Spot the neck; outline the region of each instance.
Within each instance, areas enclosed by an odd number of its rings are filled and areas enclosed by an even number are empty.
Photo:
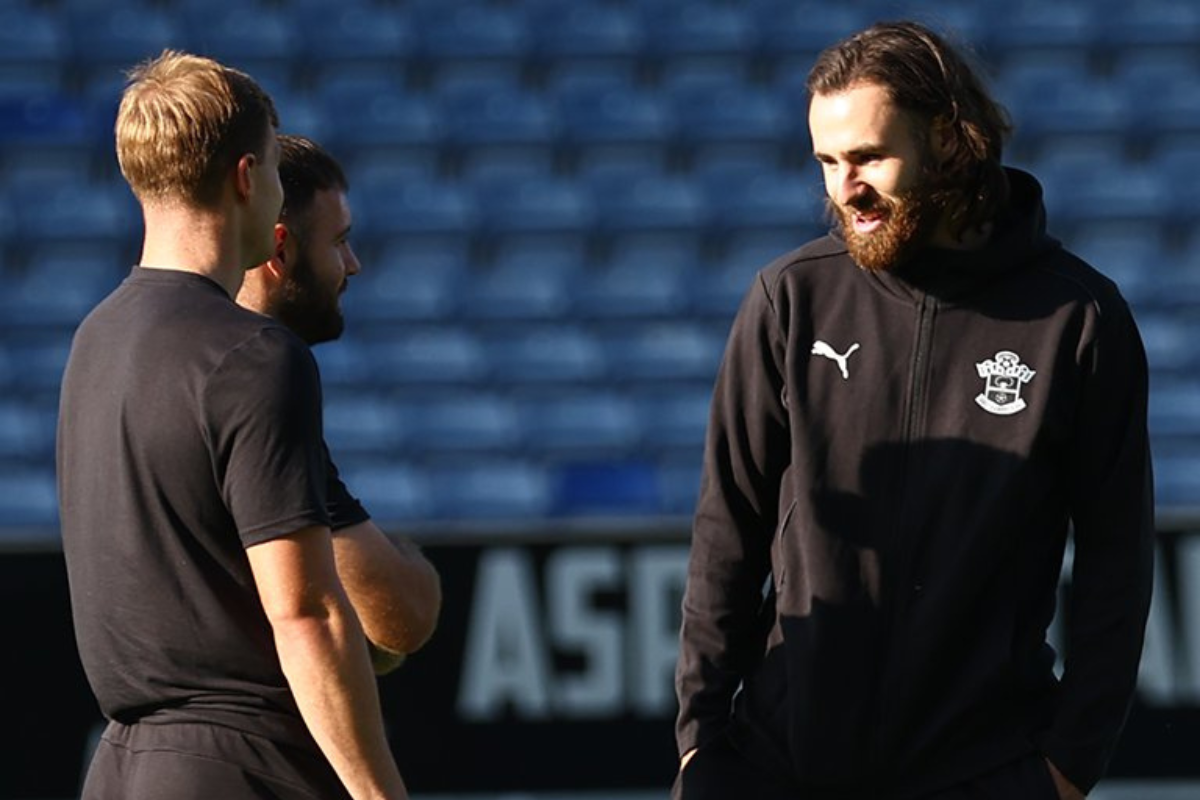
[[[184,271],[206,276],[220,285],[231,298],[236,297],[247,267],[237,233],[227,216],[216,210],[199,209],[181,204],[152,204],[144,207],[145,233],[140,265],[146,268]]]

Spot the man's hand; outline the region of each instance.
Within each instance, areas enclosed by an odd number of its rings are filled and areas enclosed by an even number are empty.
[[[1054,781],[1059,797],[1063,800],[1085,800],[1085,795],[1068,780],[1057,768],[1053,763],[1046,759],[1046,763]]]

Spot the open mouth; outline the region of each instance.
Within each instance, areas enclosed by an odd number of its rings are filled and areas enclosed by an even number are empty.
[[[860,212],[852,214],[852,224],[856,233],[863,234],[869,234],[882,226],[885,220],[885,214],[877,211],[875,212]]]

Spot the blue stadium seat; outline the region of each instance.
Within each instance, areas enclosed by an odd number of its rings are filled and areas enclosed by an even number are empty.
[[[633,60],[642,50],[644,38],[641,20],[634,10],[628,7],[586,0],[567,3],[553,2],[534,10],[531,16],[532,51],[538,59],[557,64],[567,61],[608,61]]]
[[[349,326],[353,327],[356,322],[379,322],[436,321],[449,317],[459,306],[459,296],[468,264],[466,244],[453,238],[415,239],[403,236],[378,238],[374,246],[362,248],[362,272],[351,280],[342,302]]]
[[[660,145],[669,142],[675,133],[676,127],[671,109],[658,92],[634,86],[623,86],[618,81],[607,85],[597,82],[592,84],[560,86],[555,92],[554,97],[564,136],[571,147],[584,148],[600,144],[617,144]]]
[[[1162,51],[1170,47],[1182,54],[1195,53],[1195,44],[1200,38],[1200,7],[1186,0],[1139,0],[1139,2],[1111,2],[1097,18],[1102,44],[1119,52],[1141,49]]]
[[[526,446],[531,453],[553,454],[558,457],[573,454],[598,456],[606,454],[631,452],[640,445],[642,434],[641,421],[634,403],[629,397],[607,390],[584,391],[576,389],[552,394],[544,392],[524,398],[521,404],[524,425],[527,431]]]
[[[1195,375],[1200,356],[1195,349],[1193,327],[1189,321],[1179,314],[1143,313],[1138,316],[1139,329],[1144,343],[1151,374],[1157,373],[1164,377],[1172,375],[1189,377]]]
[[[493,393],[455,391],[415,402],[406,403],[404,413],[413,428],[409,446],[415,454],[474,453],[478,454],[514,452],[519,447],[523,431],[516,404],[506,397]]]
[[[619,380],[659,383],[675,380],[697,380],[703,383],[714,380],[724,345],[724,328],[717,329],[707,325],[681,319],[624,328],[604,338],[611,371]]]
[[[825,202],[824,187],[820,176],[814,168],[800,172],[775,171],[756,173],[714,174],[706,176],[706,194],[714,221],[722,232],[737,233],[749,230],[782,230],[796,232],[809,230],[823,218]]]
[[[464,315],[481,320],[546,320],[566,317],[572,305],[571,291],[579,276],[582,266],[578,257],[550,246],[541,251],[530,248],[506,251],[490,266],[477,270],[462,286],[462,307]]]
[[[473,457],[469,463],[435,463],[427,472],[433,516],[438,519],[450,519],[484,521],[494,524],[543,518],[549,514],[553,501],[553,487],[546,467],[530,461],[514,458],[479,459]]]
[[[399,386],[415,386],[424,384],[466,386],[481,383],[489,377],[490,367],[485,358],[485,349],[475,334],[460,327],[441,325],[404,330],[389,336],[377,335],[363,345],[365,362],[372,367],[372,384],[382,387]]]
[[[1085,53],[1099,43],[1100,35],[1093,6],[1089,3],[1061,1],[1053,3],[1021,2],[1007,4],[1004,13],[996,13],[991,20],[986,36],[988,44],[994,52],[1003,53],[1005,58],[1019,57],[1022,52],[1039,49],[1061,52],[1075,50]]]
[[[816,1],[776,0],[773,2],[758,2],[755,6],[760,50],[776,59],[795,55],[805,64],[803,70],[790,70],[791,73],[806,72],[817,52],[870,23],[854,4],[830,4]]]
[[[0,9],[0,68],[58,76],[68,61],[70,42],[67,20],[64,16],[27,5],[9,3]]]
[[[666,458],[658,464],[657,479],[660,498],[660,506],[662,513],[689,517],[694,513],[699,490],[702,466],[702,448],[697,448],[693,454],[683,454]]]
[[[738,80],[723,79],[710,81],[702,81],[669,88],[670,99],[683,143],[692,146],[700,146],[711,143],[742,142],[763,142],[777,144],[795,133],[790,121],[789,108],[773,90]]]
[[[1115,281],[1128,301],[1136,307],[1152,300],[1161,284],[1170,277],[1168,270],[1174,259],[1170,258],[1159,234],[1157,221],[1148,221],[1141,223],[1115,224],[1108,222],[1080,225],[1065,243],[1083,259]]]
[[[178,16],[159,8],[117,4],[110,7],[89,9],[69,16],[72,53],[77,67],[81,71],[115,70],[122,71],[145,59],[156,56],[166,47],[189,51],[194,49],[188,28]]]
[[[273,94],[278,87],[266,86],[264,74],[271,70],[289,73],[293,62],[303,62],[305,53],[296,16],[292,10],[251,3],[223,3],[203,2],[186,9],[181,16],[190,34],[191,46],[195,51],[246,71]],[[279,112],[287,118],[289,109],[280,104]]]
[[[532,38],[525,18],[519,7],[508,6],[501,8],[479,2],[430,4],[413,10],[414,31],[420,57],[430,69],[437,70],[458,63],[479,63],[502,64],[519,62],[527,56],[532,46]]]
[[[4,521],[4,526],[0,526],[0,536],[6,537],[20,533],[18,526],[28,525],[39,526],[53,526],[57,520],[57,495],[53,465],[40,468],[7,468],[0,471],[0,516]]]
[[[141,215],[133,196],[124,185],[79,183],[71,185],[30,186],[23,190],[16,206],[18,226],[27,247],[40,242],[97,242],[103,244],[117,244],[141,238]]]
[[[1118,222],[1160,222],[1173,212],[1173,201],[1168,179],[1146,164],[1100,160],[1080,159],[1072,163],[1041,164],[1038,173],[1044,185],[1048,216],[1060,225],[1099,221]]]
[[[314,98],[314,103],[327,118],[328,126],[325,145],[336,152],[385,154],[405,152],[414,153],[425,159],[435,159],[441,145],[444,132],[438,109],[426,96],[403,91],[397,86],[385,85],[381,82],[362,81],[324,87]],[[281,112],[286,120],[286,109]]]
[[[0,398],[0,462],[7,464],[37,461],[45,463],[53,459],[57,410],[53,404],[33,402],[28,399],[4,396]]]
[[[678,388],[651,388],[638,395],[638,404],[643,423],[647,447],[669,453],[698,453],[703,445],[708,424],[713,382],[715,382],[715,363],[706,379],[692,382]]]
[[[376,523],[386,530],[391,527],[390,523],[407,523],[428,519],[434,512],[431,482],[426,472],[411,463],[380,460],[361,460],[338,466],[342,477],[351,493],[361,501]]]
[[[445,126],[445,134],[451,144],[462,147],[493,145],[530,145],[544,147],[552,145],[557,134],[557,119],[553,110],[541,95],[518,86],[506,85],[483,86],[473,85],[439,95],[437,100]]]
[[[497,378],[508,385],[586,384],[603,380],[608,376],[604,350],[594,334],[583,326],[564,323],[555,323],[507,329],[490,337],[487,344],[487,360],[494,370]]]
[[[630,178],[622,178],[611,182],[595,181],[593,185],[598,204],[599,222],[602,229],[609,234],[656,231],[697,231],[708,221],[708,211],[702,189],[687,177],[682,175],[647,175]]]
[[[717,315],[724,319],[731,319],[750,287],[753,276],[772,261],[822,233],[816,226],[794,231],[779,229],[741,232],[730,237],[722,254],[714,261],[697,270],[690,283],[693,308],[702,313]]]
[[[643,22],[646,33],[646,52],[650,57],[670,59],[693,56],[751,56],[757,43],[757,31],[753,17],[736,4],[720,4],[712,2],[670,2],[654,5],[647,4],[642,6]]]
[[[70,348],[70,331],[63,331],[58,333],[34,334],[18,337],[11,335],[6,336],[4,346],[11,368],[10,385],[17,396],[34,396],[44,392],[58,392]]]
[[[473,194],[469,189],[454,181],[433,180],[425,182],[411,181],[396,185],[389,183],[385,185],[361,184],[356,187],[360,200],[356,213],[356,227],[373,237],[401,234],[450,235],[462,235],[471,233],[476,225],[477,217]]]
[[[656,466],[652,463],[641,459],[615,459],[598,461],[569,461],[554,466],[551,471],[554,488],[553,513],[565,516],[599,517],[655,515],[661,512]]]
[[[1193,446],[1200,445],[1200,403],[1195,402],[1200,395],[1200,383],[1193,375],[1174,379],[1153,375],[1151,381],[1151,390],[1149,396],[1148,425],[1152,438],[1159,440],[1165,439],[1186,440]],[[1196,499],[1200,506],[1200,494]]]
[[[125,277],[136,253],[119,246],[108,248],[88,244],[84,246],[45,245],[32,249],[28,255],[28,266],[18,274],[8,276],[8,289],[0,299],[0,326],[61,326],[70,330]]]
[[[686,310],[688,301],[687,282],[697,260],[697,237],[687,234],[680,236],[616,239],[611,257],[589,268],[576,287],[576,308],[582,314],[592,317],[610,319],[674,316]]]
[[[295,20],[301,37],[295,44],[298,56],[319,68],[326,64],[372,63],[380,65],[392,65],[398,70],[404,66],[404,59],[414,53],[418,45],[418,36],[408,23],[408,17],[395,13],[381,13],[381,9],[368,3],[340,2],[334,6],[324,3],[309,3],[297,10]]]
[[[1168,453],[1156,452],[1153,457],[1155,481],[1155,496],[1156,506],[1161,509],[1171,509],[1195,513],[1200,505],[1200,455],[1190,450],[1182,450]]]
[[[387,395],[359,390],[355,391],[325,391],[324,396],[324,426],[325,436],[339,469],[353,460],[373,455],[386,456],[399,452],[407,441],[407,434],[414,426],[414,421],[405,415],[397,403]],[[327,346],[323,344],[313,352],[321,353]]]
[[[475,206],[479,209],[480,224],[487,233],[500,236],[516,233],[581,233],[590,230],[595,222],[595,211],[591,195],[586,186],[567,178],[549,177],[516,181],[506,180],[490,181],[476,186]]]

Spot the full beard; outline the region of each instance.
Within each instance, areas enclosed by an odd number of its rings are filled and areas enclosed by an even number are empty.
[[[340,292],[322,293],[304,264],[297,264],[294,274],[285,281],[277,306],[275,316],[295,332],[310,346],[339,338],[344,330],[344,318],[338,305]]]
[[[874,272],[890,270],[910,257],[916,251],[928,243],[941,213],[941,204],[935,192],[919,187],[903,194],[893,200],[882,197],[876,194],[847,206],[839,206],[830,199],[826,201],[828,213],[833,219],[846,243],[849,254],[861,269]],[[883,221],[876,229],[868,233],[859,233],[854,229],[853,218],[857,213],[882,213]]]

